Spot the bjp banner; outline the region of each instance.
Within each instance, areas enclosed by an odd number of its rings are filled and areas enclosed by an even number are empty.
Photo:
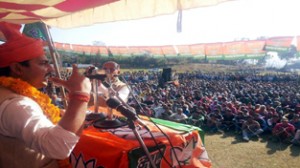
[[[106,57],[109,56],[109,52],[107,47],[105,46],[97,46],[99,53],[99,55]]]
[[[100,51],[98,47],[99,46],[91,46],[91,55],[100,55]]]
[[[108,46],[107,48],[110,56],[119,56],[120,54],[119,47],[117,46]]]
[[[245,42],[245,48],[246,58],[249,59],[259,59],[265,56],[266,55],[266,51],[263,50],[266,42],[265,40],[252,40],[254,41],[249,41]]]
[[[146,147],[152,160],[157,168],[174,167],[191,168],[207,168],[211,167],[211,162],[208,156],[203,143],[203,136],[201,139],[202,130],[197,127],[187,125],[159,119],[154,119],[148,120],[143,120],[148,129],[145,129],[145,127],[136,129],[143,142],[138,141],[136,134],[131,127],[127,125],[117,128],[104,129],[98,128],[92,124],[87,124],[84,130],[79,142],[71,154],[70,161],[74,168],[97,168],[101,167],[110,168],[149,168],[151,165],[142,144]]]
[[[54,47],[58,50],[66,52],[70,52],[74,49],[72,49],[72,45],[67,43],[62,43],[54,42]]]
[[[74,44],[73,47],[73,52],[80,54],[82,54],[86,52],[85,49],[86,48],[85,45]]]
[[[224,60],[223,49],[223,43],[209,43],[211,44],[206,44],[205,47],[205,51],[207,59],[208,60]]]
[[[193,56],[193,58],[200,59],[205,59],[206,52],[205,49],[205,44],[193,44],[195,45],[190,45],[190,47],[189,47],[191,52]]]
[[[142,49],[141,51],[142,48],[138,46],[129,46],[128,49],[131,56],[141,56],[143,53]]]
[[[223,43],[223,51],[224,59],[227,60],[232,60],[245,59],[245,52],[246,54],[245,49],[245,42],[243,41],[233,41],[235,42],[231,42]]]
[[[63,50],[69,52],[72,50],[72,44],[70,44],[64,43],[63,46]]]
[[[168,58],[175,57],[177,57],[177,53],[173,45],[163,45],[165,46],[161,46],[162,53]]]
[[[161,46],[139,46],[139,51],[141,56],[145,56],[158,57],[162,57],[163,55],[163,53],[160,47]]]
[[[150,51],[153,57],[163,57],[163,52],[160,46],[151,46],[150,48],[149,46],[149,51]]]
[[[90,45],[85,45],[84,47],[83,45],[83,50],[86,55],[93,55],[92,52],[92,46]]]
[[[266,44],[264,49],[267,51],[274,51],[281,52],[285,52],[289,50],[292,43],[292,41],[294,37],[292,36],[288,36],[284,37],[274,37],[267,39]]]
[[[119,49],[119,55],[124,57],[128,57],[132,55],[130,53],[127,46],[120,46],[118,47]]]
[[[59,50],[64,50],[64,44],[63,43],[59,43],[55,42],[54,45],[55,48]]]
[[[176,47],[180,56],[187,57],[188,57],[192,56],[191,52],[190,47],[189,45],[177,45]]]

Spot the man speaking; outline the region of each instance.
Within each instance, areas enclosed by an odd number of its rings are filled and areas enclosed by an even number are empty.
[[[118,76],[119,76],[120,72],[120,65],[115,62],[111,61],[110,61],[103,63],[102,69],[105,71],[106,77],[101,83],[98,88],[99,97],[99,106],[104,107],[108,107],[106,104],[106,100],[112,97],[116,97],[117,99],[121,99],[120,101],[127,103],[130,92],[130,91],[126,84],[121,81],[120,80]]]

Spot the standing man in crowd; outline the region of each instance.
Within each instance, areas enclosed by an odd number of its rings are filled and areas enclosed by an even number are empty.
[[[0,45],[0,121],[0,167],[5,167],[12,168],[19,167],[38,168],[42,167],[55,168],[61,165],[63,159],[68,158],[79,139],[84,121],[91,88],[91,84],[88,78],[79,74],[77,66],[73,65],[73,72],[69,80],[65,81],[55,78],[50,79],[55,83],[64,87],[69,91],[69,105],[61,118],[60,113],[60,109],[52,104],[50,98],[46,95],[37,90],[47,86],[47,79],[53,71],[53,69],[45,55],[42,41],[24,36],[20,32],[21,25],[17,25],[4,22],[0,22],[0,30],[4,35],[6,39],[5,43]]]

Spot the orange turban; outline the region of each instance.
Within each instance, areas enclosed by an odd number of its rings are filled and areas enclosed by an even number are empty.
[[[21,62],[35,58],[44,55],[43,43],[41,40],[28,37],[20,32],[21,25],[4,22],[0,22],[0,30],[3,34],[6,40],[5,44],[0,45],[0,68],[9,66],[12,63],[17,62]]]

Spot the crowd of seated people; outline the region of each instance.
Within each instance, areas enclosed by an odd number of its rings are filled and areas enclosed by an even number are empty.
[[[209,132],[216,133],[222,133],[228,131],[232,131],[241,136],[244,141],[248,141],[263,134],[268,134],[273,141],[277,141],[298,144],[299,146],[300,138],[300,87],[298,84],[298,74],[265,74],[263,75],[254,73],[204,73],[200,72],[182,73],[178,74],[179,85],[168,84],[163,87],[157,86],[160,73],[149,73],[141,71],[132,73],[127,72],[123,74],[138,101],[148,106],[152,111],[149,116],[197,126],[202,128]],[[131,99],[131,104],[135,104],[135,100]]]
[[[210,133],[223,133],[227,131],[231,131],[235,133],[245,141],[257,138],[264,134],[269,135],[271,140],[290,143],[300,146],[300,87],[298,83],[299,75],[294,73],[280,74],[263,74],[253,71],[224,73],[226,72],[213,72],[209,73],[200,71],[181,73],[177,73],[179,84],[174,84],[170,82],[163,86],[158,85],[161,72],[132,71],[134,72],[125,72],[121,74],[120,79],[130,86],[132,93],[127,103],[136,108],[138,113],[147,116],[193,125],[199,127]]]

